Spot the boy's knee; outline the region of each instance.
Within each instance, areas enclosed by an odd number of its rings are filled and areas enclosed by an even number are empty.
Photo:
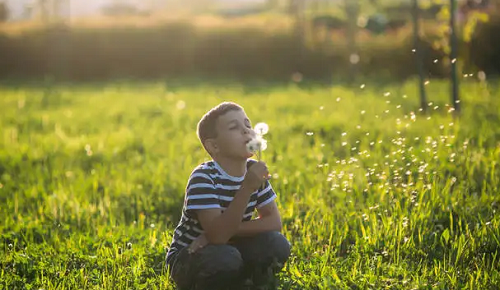
[[[243,265],[243,260],[239,251],[235,248],[231,246],[227,245],[208,245],[203,251],[203,257],[200,263],[203,267],[204,272],[209,272],[213,273],[218,272],[236,272],[240,271]]]
[[[245,249],[245,259],[253,261],[262,261],[260,262],[269,261],[267,262],[274,261],[278,262],[282,264],[286,262],[290,256],[291,250],[291,246],[288,240],[279,232],[272,231],[274,232],[268,232],[262,233],[256,236],[251,240],[251,244],[246,246],[249,247]]]
[[[291,245],[284,235],[279,232],[269,232],[264,234],[267,246],[269,251],[274,254],[274,258],[279,262],[283,263],[287,261],[290,255],[291,251]]]
[[[199,270],[196,274],[195,289],[224,289],[238,282],[243,266],[243,260],[239,251],[234,247],[226,245],[209,245],[202,251],[202,257],[199,261]]]
[[[174,262],[172,268],[171,277],[175,282],[179,289],[222,289],[228,285],[234,284],[240,275],[243,267],[243,260],[240,253],[236,248],[226,245],[209,245],[192,254],[188,253],[184,248]]]

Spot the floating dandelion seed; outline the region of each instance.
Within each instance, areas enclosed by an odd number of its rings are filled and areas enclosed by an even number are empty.
[[[319,110],[323,110],[324,108],[324,106],[320,106],[319,109]]]
[[[359,63],[360,59],[360,56],[359,55],[354,53],[355,54],[351,54],[350,57],[350,62],[351,64],[355,64]]]
[[[365,87],[365,84],[363,84],[359,87],[362,89],[366,88]]]
[[[341,98],[339,97],[335,100],[338,102],[340,102]]]
[[[483,71],[479,71],[478,74],[478,79],[481,81],[485,81],[486,79],[486,73]]]
[[[455,58],[451,60],[451,63],[454,63],[458,60]]]
[[[185,109],[186,105],[185,101],[181,100],[180,100],[176,103],[176,107],[178,110],[182,110]]]
[[[363,109],[361,112],[362,115],[366,113],[365,109],[364,111]]]
[[[292,81],[296,82],[297,83],[302,81],[303,79],[303,75],[301,73],[297,72],[296,72],[292,74]]]
[[[309,136],[311,136],[315,134],[312,132],[306,132],[306,135]]]

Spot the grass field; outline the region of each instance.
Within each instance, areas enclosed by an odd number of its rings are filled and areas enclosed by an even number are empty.
[[[500,283],[499,265],[500,241],[500,168],[500,90],[472,82],[462,84],[462,118],[454,119],[448,99],[448,84],[432,81],[428,86],[429,115],[418,112],[418,96],[414,82],[380,89],[369,84],[361,88],[276,86],[208,85],[115,82],[107,84],[39,86],[0,85],[0,289],[174,289],[163,267],[166,250],[180,215],[186,181],[193,167],[207,159],[195,135],[196,122],[206,110],[224,100],[233,100],[243,105],[254,124],[261,121],[269,124],[268,147],[263,156],[271,171],[284,226],[284,233],[293,245],[293,253],[281,276],[281,289],[496,289]]]

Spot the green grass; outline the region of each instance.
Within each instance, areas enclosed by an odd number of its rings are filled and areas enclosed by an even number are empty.
[[[495,289],[500,283],[499,265],[500,235],[499,157],[500,151],[500,92],[478,83],[462,83],[462,117],[455,120],[448,104],[448,84],[435,82],[428,85],[429,115],[418,113],[418,96],[415,83],[377,89],[368,83],[365,88],[325,87],[214,85],[181,85],[158,83],[121,83],[101,85],[0,86],[0,289],[174,289],[162,266],[172,231],[180,216],[185,184],[192,168],[208,158],[198,142],[195,131],[197,121],[206,110],[224,100],[240,102],[254,123],[264,121],[270,125],[268,148],[262,155],[274,176],[272,182],[279,196],[278,202],[284,225],[284,233],[293,245],[292,255],[281,276],[281,289]]]

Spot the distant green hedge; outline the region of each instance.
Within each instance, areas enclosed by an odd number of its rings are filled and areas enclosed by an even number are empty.
[[[324,50],[302,47],[293,35],[288,33],[272,34],[258,28],[218,29],[198,29],[186,23],[174,23],[152,28],[136,28],[132,27],[87,29],[61,26],[28,31],[15,36],[0,35],[0,78],[40,78],[49,75],[68,80],[103,80],[117,78],[150,78],[196,76],[225,77],[248,79],[288,80],[294,72],[300,72],[308,79],[328,79],[345,77],[350,69],[349,52],[344,40],[338,40],[331,48]],[[410,77],[416,73],[411,30],[407,29],[402,36],[376,36],[359,42],[360,62],[355,66],[359,77],[384,77],[397,80]],[[500,31],[500,21],[494,21],[481,27],[472,43],[469,67],[476,67],[491,73],[500,73],[500,40],[496,36]],[[443,53],[432,48],[431,44],[425,43],[425,66],[428,77],[447,77],[447,70],[441,62],[434,63],[434,59],[442,59]]]

